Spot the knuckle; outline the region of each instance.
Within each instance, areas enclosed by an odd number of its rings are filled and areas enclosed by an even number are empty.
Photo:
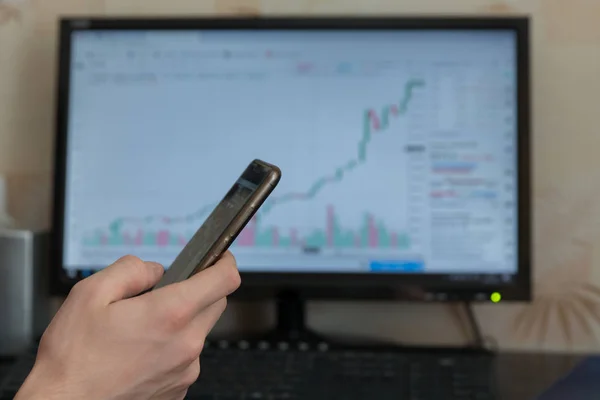
[[[188,321],[188,316],[185,308],[181,307],[171,307],[168,311],[165,318],[165,326],[167,330],[171,332],[175,332],[179,331],[187,325]]]
[[[193,341],[192,339],[188,345],[188,352],[190,356],[192,361],[198,358],[202,352],[204,347],[204,340],[201,338],[197,338],[195,337]]]
[[[54,347],[54,338],[49,329],[48,329],[42,334],[38,347],[38,356],[42,356],[51,352]]]
[[[204,346],[204,340],[194,337],[193,339],[189,339],[184,341],[180,347],[180,357],[181,363],[185,364],[185,365],[197,362],[200,355]]]
[[[79,297],[83,293],[85,293],[85,286],[87,286],[87,280],[84,279],[76,283],[75,284],[70,291],[69,296],[75,297]]]
[[[241,283],[241,277],[235,262],[231,262],[225,270],[227,275],[226,276],[226,280],[228,287],[230,291],[234,291],[240,287]]]
[[[148,270],[157,270],[160,275],[164,274],[164,267],[162,264],[155,262],[144,262],[145,265]]]
[[[200,365],[198,361],[195,361],[187,368],[181,382],[183,387],[186,388],[194,384],[198,379],[200,375]]]
[[[116,262],[118,263],[128,265],[129,267],[138,271],[144,271],[148,268],[146,268],[146,264],[143,260],[138,257],[131,255],[125,255]]]
[[[76,298],[78,302],[83,301],[92,297],[97,293],[99,289],[97,284],[94,284],[94,280],[87,278],[76,283],[71,290],[68,297]]]

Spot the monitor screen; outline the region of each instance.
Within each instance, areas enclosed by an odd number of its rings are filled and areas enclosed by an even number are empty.
[[[168,266],[252,159],[259,158],[279,166],[284,174],[278,187],[231,247],[242,272],[282,273],[429,274],[467,277],[485,275],[510,281],[518,271],[517,185],[517,36],[515,30],[241,30],[92,29],[71,31],[65,161],[63,267],[71,277],[96,271],[128,253]]]

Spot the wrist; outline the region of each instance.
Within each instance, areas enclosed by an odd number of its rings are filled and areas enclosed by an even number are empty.
[[[65,385],[59,380],[46,376],[35,366],[32,370],[19,390],[14,400],[75,400],[77,396],[75,396],[67,390],[67,385]]]

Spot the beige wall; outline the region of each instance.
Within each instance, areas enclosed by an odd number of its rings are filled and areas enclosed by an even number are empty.
[[[533,58],[536,236],[535,263],[536,299],[531,305],[477,306],[477,312],[486,334],[494,336],[504,348],[535,348],[594,350],[599,347],[600,313],[600,160],[597,156],[600,142],[597,130],[600,111],[600,0],[517,0],[502,2],[487,0],[131,0],[0,0],[0,172],[9,175],[12,211],[29,225],[47,225],[50,185],[55,48],[55,18],[65,14],[187,14],[220,13],[283,14],[362,13],[379,14],[402,13],[519,13],[533,16]],[[398,341],[426,343],[458,343],[467,339],[454,310],[448,306],[383,304],[319,304],[311,305],[311,325],[330,332],[355,330],[358,334],[378,336]],[[232,307],[220,327],[227,330],[239,323],[259,324],[263,319],[252,309]]]

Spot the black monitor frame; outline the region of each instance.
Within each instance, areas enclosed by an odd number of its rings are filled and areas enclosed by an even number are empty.
[[[518,136],[517,140],[518,196],[518,272],[510,283],[483,283],[484,275],[478,280],[457,282],[444,275],[403,274],[295,273],[242,273],[243,285],[237,293],[240,298],[259,299],[271,298],[282,292],[293,291],[304,298],[339,299],[396,299],[414,301],[489,301],[491,293],[500,292],[503,300],[526,301],[531,300],[532,240],[531,189],[530,90],[530,54],[529,19],[525,17],[404,17],[286,17],[238,18],[67,18],[60,21],[56,126],[51,283],[52,294],[65,295],[80,278],[68,278],[63,267],[63,248],[67,135],[70,71],[71,39],[74,30],[141,30],[145,29],[182,30],[240,30],[247,29],[270,30],[433,30],[482,30],[505,29],[515,31],[517,38],[517,112]]]

